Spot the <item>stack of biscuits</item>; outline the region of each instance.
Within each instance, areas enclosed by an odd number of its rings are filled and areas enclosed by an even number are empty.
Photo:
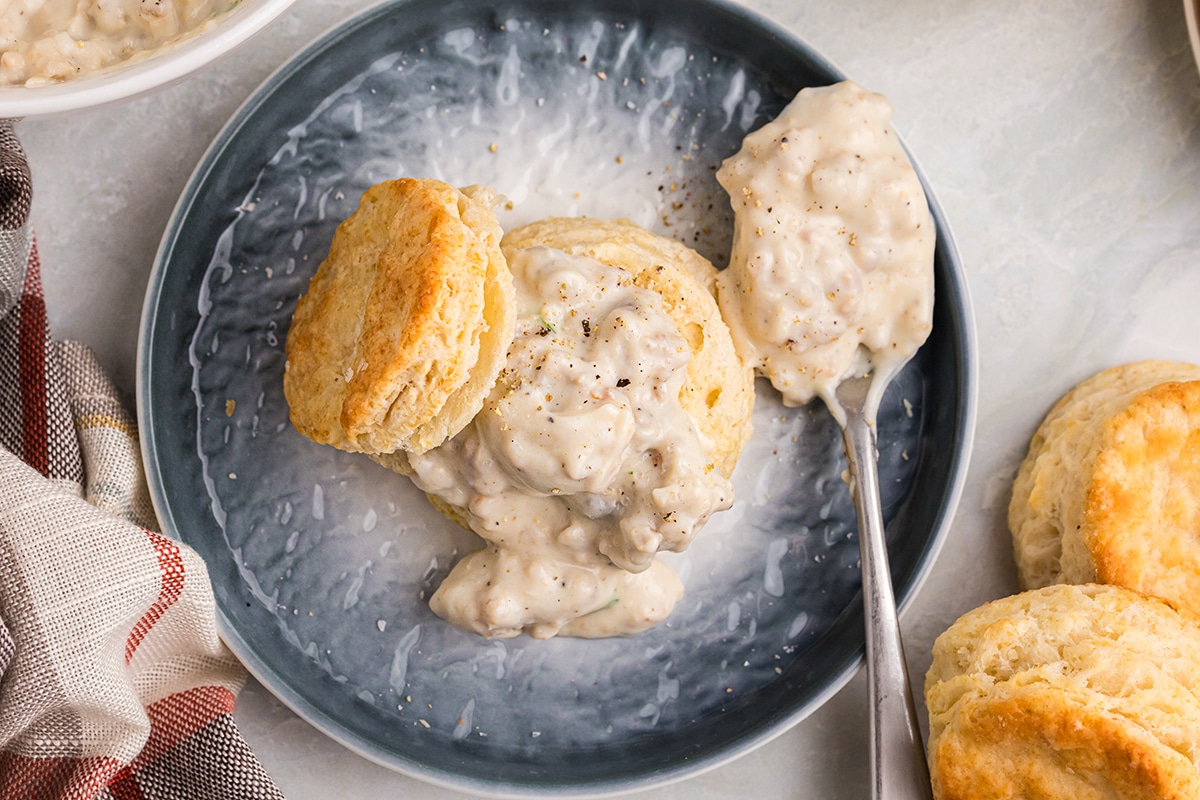
[[[405,473],[408,453],[422,454],[461,431],[481,409],[499,376],[514,335],[515,293],[506,255],[526,247],[547,246],[629,271],[636,285],[655,291],[691,350],[680,401],[708,443],[714,463],[728,477],[752,431],[753,375],[738,357],[714,297],[716,268],[694,250],[625,221],[554,217],[503,234],[492,209],[499,198],[488,189],[475,186],[459,189],[434,179],[403,178],[378,184],[366,190],[356,211],[337,228],[329,251],[297,305],[287,337],[284,388],[294,428],[315,442],[366,455]]]
[[[1013,486],[1008,518],[1023,592],[968,612],[937,639],[924,690],[930,721],[929,758],[935,798],[1071,798],[1200,798],[1200,366],[1166,361],[1145,361],[1107,369],[1078,385],[1052,408],[1036,431]]]
[[[544,246],[627,271],[631,283],[659,295],[664,313],[677,328],[689,351],[678,403],[691,419],[710,465],[728,479],[749,436],[754,398],[753,374],[737,354],[714,297],[716,270],[711,263],[679,242],[645,231],[627,220],[549,219],[503,233],[493,210],[499,196],[482,187],[456,188],[437,180],[406,178],[377,184],[365,192],[356,211],[337,228],[329,251],[297,305],[287,337],[284,389],[294,427],[312,441],[363,454],[401,474],[414,476],[413,460],[459,434],[483,409],[494,389],[505,391],[501,378],[518,321],[517,293],[508,259],[518,250]],[[470,528],[467,510],[431,493],[429,500],[453,521]]]
[[[1144,361],[1110,368],[1081,383],[1053,407],[1035,434],[1015,482],[1008,516],[1020,578],[1024,589],[1059,583],[1097,582],[1122,586],[1161,598],[1200,614],[1200,366],[1168,361]]]

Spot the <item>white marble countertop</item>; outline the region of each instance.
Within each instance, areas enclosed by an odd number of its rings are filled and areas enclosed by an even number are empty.
[[[796,32],[856,80],[892,98],[897,126],[927,173],[954,231],[970,283],[978,325],[980,386],[977,433],[968,481],[951,533],[927,583],[903,618],[910,665],[918,691],[934,637],[966,610],[1017,589],[1005,519],[1009,483],[1034,427],[1053,401],[1082,377],[1121,361],[1147,357],[1200,360],[1200,78],[1188,44],[1183,6],[1175,0],[943,1],[841,0],[753,0],[746,4]],[[34,215],[54,336],[89,342],[132,401],[139,314],[151,264],[168,216],[194,165],[225,120],[262,79],[308,40],[367,3],[356,0],[303,0],[288,14],[221,64],[143,99],[67,117],[21,121],[17,129],[31,159],[35,182]],[[767,745],[702,777],[648,792],[646,798],[859,798],[867,795],[866,684],[861,673],[823,708]],[[457,796],[369,763],[322,736],[252,681],[240,697],[236,719],[268,770],[292,800],[335,796],[437,798]]]

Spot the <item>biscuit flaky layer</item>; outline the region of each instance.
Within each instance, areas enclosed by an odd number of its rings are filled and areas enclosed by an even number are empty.
[[[1200,632],[1195,615],[1121,587],[1090,585],[1054,585],[999,600],[967,613],[936,640],[924,687],[930,722],[929,759],[936,800],[986,800],[990,798],[1038,798],[1042,800],[1098,800],[1102,798],[1184,799],[1200,797]]]
[[[751,435],[754,394],[753,373],[738,357],[729,330],[721,317],[714,295],[717,269],[694,250],[674,240],[647,231],[628,220],[603,220],[587,218],[550,218],[508,231],[500,243],[506,255],[526,247],[545,246],[625,269],[632,275],[635,285],[655,291],[662,297],[664,308],[692,350],[686,380],[679,399],[683,407],[697,424],[716,466],[727,477],[731,475],[743,447]]]
[[[1036,431],[1014,484],[1008,515],[1020,577],[1026,589],[1061,582],[1078,583],[1094,581],[1119,585],[1164,598],[1200,613],[1200,366],[1168,361],[1144,361],[1107,369],[1080,384],[1057,403]]]
[[[400,450],[423,452],[460,430],[477,412],[500,370],[512,336],[514,294],[512,280],[499,247],[500,230],[485,192],[462,191],[439,181],[407,178],[374,185],[364,193],[357,210],[337,228],[329,253],[298,303],[288,335],[284,388],[295,428],[311,439],[349,451],[384,453]]]

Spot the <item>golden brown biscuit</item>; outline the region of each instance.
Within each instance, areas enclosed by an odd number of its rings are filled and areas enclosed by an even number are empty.
[[[513,335],[514,297],[511,278],[499,246],[500,230],[490,206],[493,197],[485,190],[460,190],[439,181],[407,178],[374,185],[364,193],[358,209],[337,228],[329,253],[298,303],[288,335],[284,388],[295,427],[311,439],[350,451],[385,453],[397,450],[424,452],[460,430],[477,412],[497,377]]]
[[[1022,585],[1028,588],[1058,582],[1079,583],[1095,581],[1125,586],[1200,611],[1200,367],[1177,362],[1145,361],[1111,368],[1083,382],[1055,405],[1036,432],[1015,480],[1009,510],[1009,524]]]
[[[585,218],[549,218],[507,232],[500,243],[506,255],[523,248],[541,245],[589,258],[630,271],[636,285],[653,290],[662,297],[665,310],[687,342],[691,351],[687,378],[679,399],[696,424],[718,469],[727,477],[731,475],[742,449],[752,431],[751,417],[754,400],[753,372],[737,356],[728,328],[721,317],[713,294],[717,270],[697,252],[674,240],[654,234],[627,220],[601,220]]]
[[[1195,615],[1120,587],[1058,585],[995,601],[964,615],[936,640],[924,687],[930,723],[928,756],[936,799],[1030,798],[1074,800],[1097,798],[1200,798],[1200,632]]]

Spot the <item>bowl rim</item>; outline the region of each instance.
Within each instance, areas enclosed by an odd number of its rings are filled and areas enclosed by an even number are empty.
[[[227,12],[228,19],[208,30],[187,34],[175,44],[167,44],[132,59],[105,67],[91,75],[64,82],[35,87],[17,86],[0,87],[0,118],[18,118],[47,116],[107,105],[139,96],[174,83],[236,48],[267,26],[293,5],[297,0],[242,0]]]
[[[218,627],[221,638],[269,693],[324,735],[368,761],[427,784],[472,795],[500,798],[611,797],[675,784],[722,767],[786,733],[842,690],[864,665],[862,650],[804,704],[774,723],[747,734],[736,744],[657,775],[614,779],[599,785],[536,785],[484,781],[408,761],[363,738],[315,706],[290,685],[278,685],[275,674],[218,608]],[[901,620],[928,578],[946,540],[965,487],[976,427],[978,370],[976,324],[965,271],[948,222],[916,158],[907,153],[927,192],[930,209],[939,225],[938,251],[947,266],[949,313],[958,326],[959,371],[954,389],[959,412],[952,421],[958,446],[950,456],[949,480],[944,487],[944,497],[926,546],[926,552],[897,596]],[[307,42],[257,86],[223,125],[188,179],[159,245],[143,306],[137,356],[136,383],[137,412],[143,463],[157,465],[154,427],[149,411],[150,354],[165,263],[176,241],[181,221],[213,159],[269,90],[306,65],[327,46],[347,31],[392,8],[411,4],[415,0],[379,0],[336,23]],[[694,0],[696,6],[734,15],[817,60],[840,80],[848,76],[797,34],[764,15],[732,0]],[[164,490],[159,470],[147,469],[151,497],[160,519],[174,519],[168,509],[158,507]]]
[[[1200,70],[1200,0],[1183,0],[1186,23],[1194,59]]]

